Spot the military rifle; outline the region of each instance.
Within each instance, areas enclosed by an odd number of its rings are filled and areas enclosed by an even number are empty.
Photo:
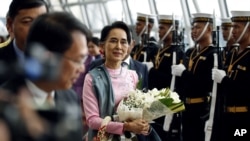
[[[173,24],[172,27],[173,25],[172,34],[173,32],[172,37],[172,44],[173,46],[177,46],[179,45],[177,39],[177,33],[178,35],[176,23],[175,18],[173,13],[172,22],[173,20]],[[173,114],[169,114],[165,116],[163,128],[165,131],[169,131],[171,124],[173,120]],[[172,77],[170,85],[170,90],[173,91],[174,91],[175,85],[175,79],[176,79],[175,75],[172,75]],[[176,65],[176,51],[173,51],[172,56],[172,65]]]
[[[206,122],[205,127],[205,141],[210,141],[211,139],[212,132],[213,128],[214,114],[216,102],[217,92],[217,84],[214,80],[213,84],[211,98],[211,103],[210,107],[209,118]],[[218,64],[220,56],[219,38],[219,26],[216,26],[216,20],[215,15],[214,13],[213,22],[213,34],[212,32],[213,40],[213,45],[216,46],[217,50],[217,53],[214,53],[214,68],[218,68]]]
[[[185,28],[182,28],[182,32],[181,30],[179,37],[180,47],[181,47],[183,51],[185,51],[185,47],[184,38],[185,32]]]

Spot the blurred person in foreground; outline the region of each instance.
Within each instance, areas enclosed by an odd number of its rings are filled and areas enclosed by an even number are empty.
[[[77,79],[74,83],[72,87],[73,90],[75,91],[79,98],[81,102],[81,106],[82,104],[82,94],[84,82],[85,77],[88,72],[89,67],[93,60],[94,60],[93,55],[92,57],[89,53],[88,56],[87,55],[85,62],[84,60],[83,66],[85,67],[85,71],[80,73],[79,77]],[[84,140],[87,136],[88,127],[86,123],[86,118],[84,114],[84,112],[81,113],[83,113],[82,119],[83,123],[83,132]],[[82,111],[83,111],[83,107],[82,106]]]
[[[24,62],[24,56],[25,44],[28,32],[31,25],[34,20],[40,15],[48,12],[48,7],[47,3],[43,0],[12,0],[12,2],[10,3],[8,12],[6,18],[7,23],[6,25],[10,35],[11,35],[12,41],[8,44],[0,49],[0,61],[2,61],[7,65],[8,63],[8,66],[15,65],[18,61],[22,63]],[[12,77],[14,75],[10,74],[6,74],[5,78],[1,78],[0,81],[0,85],[5,81]],[[4,67],[6,66],[1,66]]]
[[[119,21],[107,26],[102,30],[101,35],[101,40],[104,42],[100,45],[103,47],[105,55],[105,60],[104,64],[93,69],[86,75],[84,84],[83,93],[83,104],[84,110],[89,127],[88,138],[91,141],[97,134],[98,129],[100,128],[103,121],[106,116],[111,116],[115,115],[116,108],[121,100],[127,96],[128,92],[135,89],[138,82],[138,77],[135,71],[127,69],[121,66],[122,61],[127,53],[128,48],[131,41],[131,36],[130,31],[128,27],[125,23]],[[122,135],[127,131],[137,134],[147,135],[150,131],[150,126],[145,120],[140,119],[124,122],[124,123],[112,120],[107,125],[106,132],[107,132],[113,135],[113,140],[120,140]]]
[[[40,46],[44,47],[49,52],[41,52],[38,50],[33,51],[38,54],[47,58],[46,63],[41,66],[41,70],[45,68],[45,76],[42,77],[17,77],[12,79],[3,85],[2,88],[14,95],[18,93],[22,88],[26,88],[33,105],[32,108],[36,109],[40,109],[38,113],[42,113],[42,117],[51,122],[50,128],[46,128],[46,133],[40,135],[39,137],[35,138],[30,137],[28,133],[21,134],[19,130],[10,126],[10,128],[16,129],[12,133],[13,140],[39,140],[81,141],[82,139],[82,117],[80,103],[79,99],[73,90],[70,90],[73,84],[79,76],[81,72],[85,71],[83,64],[88,53],[87,42],[90,33],[86,26],[83,24],[71,14],[64,12],[55,12],[53,13],[43,14],[36,19],[32,25],[29,32],[25,48],[25,55],[26,59],[30,58],[31,54],[30,50]],[[48,68],[49,62],[54,61],[52,56],[57,56],[59,62]],[[18,122],[13,127],[25,126],[22,122]],[[44,139],[44,134],[48,134],[54,138]],[[54,76],[46,76],[46,74],[49,74],[55,70]],[[36,67],[36,63],[33,67],[31,64],[30,68]],[[25,60],[27,64],[29,60]],[[22,128],[21,132],[26,128]],[[29,120],[32,124],[32,119]],[[15,124],[15,121],[11,122]]]
[[[86,59],[85,63],[82,65],[84,65],[86,69],[87,70],[80,74],[80,75],[76,82],[73,84],[73,88],[79,96],[81,99],[82,97],[82,91],[84,83],[84,80],[87,73],[89,69],[89,67],[92,62],[93,61],[97,59],[101,59],[102,58],[100,53],[99,44],[99,38],[95,37],[92,37],[88,43],[88,57]]]

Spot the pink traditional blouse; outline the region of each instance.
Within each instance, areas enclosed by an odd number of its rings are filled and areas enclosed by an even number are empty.
[[[123,98],[127,96],[128,93],[136,88],[136,84],[138,83],[138,77],[136,72],[135,71],[126,69],[126,68],[121,67],[118,69],[111,69],[107,68],[107,70],[110,76],[111,81],[114,94],[115,103],[115,107],[116,109],[119,103]],[[84,111],[86,116],[86,121],[88,125],[90,128],[98,130],[100,127],[103,119],[99,117],[99,111],[98,102],[95,96],[92,85],[92,78],[90,74],[88,73],[85,78],[83,89],[83,96],[82,94]],[[113,134],[123,134],[123,124],[122,122],[118,122],[110,121],[107,126],[106,131]]]

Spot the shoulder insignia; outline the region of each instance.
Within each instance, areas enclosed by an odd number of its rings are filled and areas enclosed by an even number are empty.
[[[0,48],[7,46],[11,41],[11,38],[9,38],[9,39],[2,43],[0,43]]]

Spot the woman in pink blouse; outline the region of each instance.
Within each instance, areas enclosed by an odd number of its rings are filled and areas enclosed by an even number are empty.
[[[83,90],[83,105],[87,123],[90,129],[89,132],[88,139],[92,140],[94,136],[96,136],[97,131],[101,126],[101,124],[105,116],[110,116],[114,115],[117,107],[119,103],[123,98],[127,96],[128,92],[136,88],[136,85],[138,81],[138,77],[135,71],[129,70],[125,68],[121,67],[121,63],[127,52],[129,45],[131,41],[131,36],[130,31],[128,27],[125,23],[121,22],[116,22],[111,25],[106,26],[101,33],[101,47],[103,48],[105,55],[105,60],[104,64],[100,66],[95,68],[87,74],[85,80]],[[142,119],[138,119],[133,121],[121,122],[112,121],[107,124],[106,132],[113,134],[115,138],[119,140],[120,136],[124,134],[125,131],[134,132],[132,133],[147,135],[150,128],[149,123]]]

